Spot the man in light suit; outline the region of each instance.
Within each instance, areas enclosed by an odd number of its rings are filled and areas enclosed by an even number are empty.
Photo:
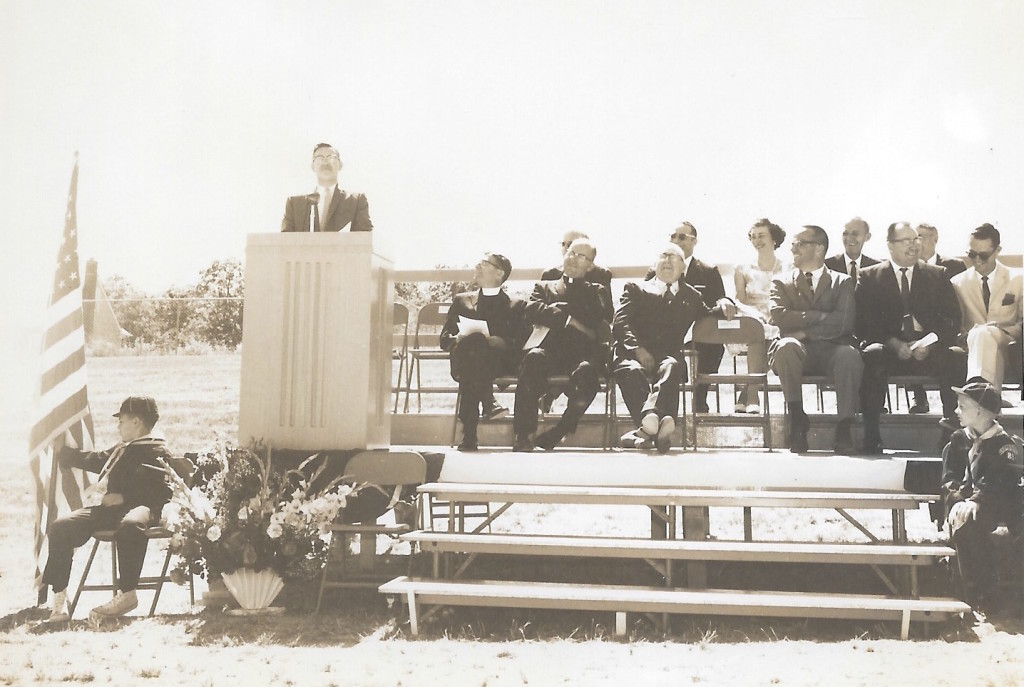
[[[880,261],[862,253],[863,246],[871,237],[868,223],[859,217],[855,217],[846,224],[842,236],[844,253],[838,253],[826,259],[824,265],[833,271],[845,273],[853,277],[855,284],[859,277],[859,273],[863,268],[878,264]]]
[[[478,447],[477,430],[483,404],[484,417],[494,417],[495,404],[492,385],[495,377],[511,374],[518,365],[524,325],[523,317],[524,303],[521,299],[511,297],[501,288],[511,272],[511,263],[504,255],[486,252],[475,268],[474,282],[479,286],[478,290],[458,294],[453,300],[440,336],[440,348],[450,352],[451,375],[459,384],[461,397],[458,414],[463,426],[463,439],[459,446],[460,451],[475,451]],[[468,330],[478,322],[486,323],[487,333]]]
[[[568,434],[575,431],[577,424],[595,397],[600,385],[599,377],[607,363],[607,344],[610,339],[611,297],[603,285],[586,282],[584,277],[593,264],[597,251],[588,239],[577,239],[571,245],[564,258],[562,279],[537,283],[525,307],[525,320],[535,328],[525,345],[527,350],[520,369],[516,392],[513,428],[515,435],[513,451],[531,451],[535,445],[551,451]],[[539,400],[547,387],[549,375],[569,374],[568,403],[562,417],[554,427],[533,437],[537,427]]]
[[[986,222],[971,233],[968,255],[973,264],[971,268],[953,278],[952,282],[961,306],[968,347],[967,378],[982,377],[999,391],[1002,387],[1007,362],[1015,350],[1014,364],[1020,366],[1022,330],[1022,275],[1013,273],[996,258],[1001,250],[999,230]]]
[[[827,374],[836,387],[838,421],[833,444],[833,452],[847,454],[854,452],[851,434],[852,418],[856,410],[864,365],[853,333],[855,320],[854,281],[849,275],[826,268],[824,261],[828,246],[828,235],[820,226],[806,225],[791,244],[795,269],[787,278],[774,280],[770,298],[770,321],[779,327],[781,335],[770,347],[769,360],[773,370],[779,375],[787,405],[790,424],[790,450],[796,454],[808,451],[807,433],[809,422],[802,403],[802,382],[805,374]]]
[[[624,448],[645,448],[655,446],[663,454],[670,448],[679,403],[680,383],[685,376],[686,366],[682,351],[686,333],[696,320],[713,314],[697,291],[680,280],[684,262],[683,252],[676,244],[669,244],[661,253],[655,267],[655,278],[626,284],[613,320],[614,348],[614,377],[636,428],[622,438]]]
[[[371,231],[373,227],[368,212],[368,205],[365,195],[358,193],[349,193],[337,187],[338,177],[342,164],[337,150],[328,143],[318,143],[314,149],[311,167],[317,178],[317,187],[314,192],[308,195],[288,197],[281,227],[281,232],[330,232],[349,231]]]
[[[926,264],[919,260],[920,242],[915,229],[906,222],[890,224],[886,234],[891,260],[866,268],[861,272],[855,295],[856,307],[855,332],[860,342],[865,367],[861,389],[861,407],[864,415],[865,453],[882,454],[879,419],[891,373],[926,375],[937,380],[943,408],[943,427],[956,429],[961,425],[955,414],[957,402],[953,386],[963,386],[966,376],[966,353],[959,347],[962,319],[958,299],[944,268]]]
[[[679,247],[684,255],[684,269],[681,281],[698,291],[708,309],[717,308],[725,319],[732,319],[736,316],[737,310],[734,302],[725,295],[724,283],[717,267],[703,262],[692,255],[698,239],[695,225],[685,220],[673,232],[670,237],[671,242]],[[698,352],[698,371],[702,373],[717,373],[724,354],[724,345],[702,343],[692,345]],[[695,387],[693,393],[693,411],[706,414],[709,410],[707,402],[708,384],[702,384]],[[647,274],[648,280],[654,276],[654,271]]]

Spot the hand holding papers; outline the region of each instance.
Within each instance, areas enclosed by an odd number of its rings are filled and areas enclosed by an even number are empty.
[[[939,341],[937,336],[934,332],[930,332],[920,339],[910,344],[911,351],[914,351],[920,348],[929,346]]]
[[[458,330],[459,336],[465,336],[476,333],[482,333],[485,337],[489,335],[489,328],[486,320],[473,319],[460,315],[458,322]]]

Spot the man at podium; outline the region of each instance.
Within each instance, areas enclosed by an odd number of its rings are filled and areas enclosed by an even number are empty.
[[[314,148],[311,167],[317,177],[317,187],[311,194],[288,197],[281,228],[281,232],[312,232],[371,231],[373,227],[369,216],[367,199],[364,194],[347,192],[338,188],[337,183],[342,164],[337,150],[328,143],[319,143]]]

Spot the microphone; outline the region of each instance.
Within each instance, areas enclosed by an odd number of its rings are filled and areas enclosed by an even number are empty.
[[[317,219],[316,215],[320,197],[319,191],[314,191],[314,192],[305,196],[305,199],[310,203],[309,210],[309,232],[315,232]]]

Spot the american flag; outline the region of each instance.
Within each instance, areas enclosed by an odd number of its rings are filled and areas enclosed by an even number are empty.
[[[41,379],[37,418],[30,435],[30,465],[36,490],[35,551],[36,564],[35,583],[40,603],[45,602],[46,590],[41,581],[47,555],[47,528],[59,515],[81,507],[83,492],[89,481],[81,470],[60,469],[57,464],[57,452],[69,436],[83,449],[92,450],[93,426],[87,398],[84,322],[79,264],[76,212],[78,167],[77,152],[67,202],[64,229],[56,267],[53,288],[47,312],[41,355]]]

